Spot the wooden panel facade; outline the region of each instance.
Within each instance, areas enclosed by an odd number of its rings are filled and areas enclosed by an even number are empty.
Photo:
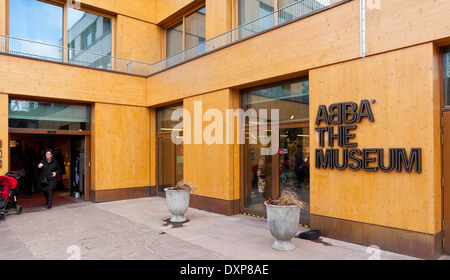
[[[0,68],[3,72],[0,76],[0,92],[7,93],[11,95],[29,98],[31,97],[43,99],[54,100],[84,102],[104,102],[116,104],[139,105],[145,104],[146,98],[146,78],[90,69],[57,63],[51,63],[40,60],[35,60],[0,54]]]
[[[230,30],[233,28],[232,22],[233,18],[233,5],[234,0],[214,1],[216,0],[206,0],[206,38],[207,40],[217,36]]]
[[[8,20],[7,5],[7,0],[0,0],[0,35],[6,35],[7,33],[7,24]]]
[[[114,1],[108,0],[83,0],[78,2],[80,2],[82,6],[86,6],[92,8],[106,11],[115,14],[125,15],[130,17],[136,19],[143,21],[152,23],[156,23],[156,19],[157,5],[158,0],[118,0]],[[64,3],[68,2],[65,0],[52,0],[59,2]]]
[[[382,52],[406,47],[417,44],[445,39],[450,37],[450,22],[448,16],[448,12],[450,9],[450,2],[446,0],[425,0],[393,0],[387,1],[383,0],[380,9],[366,9],[366,29],[367,55],[370,55]]]
[[[1,155],[0,159],[1,163],[0,170],[0,174],[3,175],[9,171],[9,155],[10,153],[9,148],[9,144],[8,121],[8,111],[4,109],[0,111],[0,132],[1,148],[0,146]],[[0,93],[0,108],[9,108],[8,99],[8,95]]]
[[[149,134],[150,130],[149,125],[150,114],[148,108],[98,103],[94,106],[95,113],[93,123],[92,152],[93,172],[96,174],[92,186],[96,191],[101,190],[123,189],[127,188],[146,187],[150,187],[150,147]]]
[[[347,101],[376,100],[371,104],[376,122],[363,121],[357,124],[354,141],[362,148],[406,148],[421,148],[422,168],[420,173],[315,169],[313,155],[311,165],[311,211],[313,223],[331,235],[350,241],[368,243],[393,238],[404,246],[416,242],[417,247],[386,248],[411,253],[411,248],[417,248],[426,258],[439,254],[438,244],[442,237],[442,156],[440,118],[441,70],[439,46],[450,45],[449,0],[383,0],[381,9],[366,9],[366,58],[360,58],[360,1],[353,0],[222,48],[147,78],[9,55],[0,54],[0,109],[0,139],[3,143],[0,173],[8,171],[8,113],[8,98],[22,98],[40,101],[92,105],[91,154],[91,196],[94,201],[107,201],[155,194],[157,172],[156,143],[156,108],[182,101],[184,108],[191,113],[192,143],[194,139],[194,127],[195,101],[202,101],[201,120],[207,109],[217,109],[224,117],[226,109],[240,109],[240,90],[299,77],[308,77],[310,85],[310,113],[311,156],[318,146],[315,122],[318,106]],[[206,37],[211,38],[232,28],[236,22],[236,0],[195,0],[82,0],[83,6],[114,16],[114,42],[115,56],[151,63],[162,59],[164,42],[163,29],[193,9],[206,2]],[[193,207],[230,215],[239,213],[242,188],[242,164],[239,144],[202,144],[184,145],[184,179],[194,184]],[[8,26],[7,0],[0,0],[0,34],[7,34]],[[361,235],[347,239],[354,228]],[[204,121],[203,129],[212,122]],[[226,131],[225,121],[221,127]]]
[[[323,104],[327,106],[333,103],[351,101],[358,103],[364,99],[377,101],[371,105],[376,122],[370,122],[366,119],[357,124],[357,129],[351,132],[356,134],[353,142],[358,143],[358,148],[384,148],[386,152],[390,148],[404,148],[409,152],[411,148],[422,148],[422,172],[378,172],[343,170],[315,169],[315,157],[312,157],[311,170],[312,185],[311,190],[311,213],[323,216],[355,221],[420,232],[434,234],[441,230],[440,157],[440,127],[439,104],[434,100],[439,100],[439,95],[434,96],[433,63],[433,44],[425,44],[367,58],[312,70],[310,74],[310,133],[315,136],[311,138],[311,152],[319,148],[315,122],[318,107]]]
[[[183,107],[190,115],[191,123],[190,127],[191,133],[191,144],[184,144],[184,180],[193,184],[196,189],[194,194],[198,196],[214,198],[228,201],[239,200],[239,185],[235,182],[239,182],[240,166],[236,160],[239,159],[239,145],[235,144],[227,144],[226,133],[227,128],[226,117],[225,119],[227,109],[239,108],[239,104],[236,99],[236,92],[227,89],[213,93],[184,99]],[[204,140],[204,129],[210,125],[214,125],[213,122],[220,126],[223,131],[223,137],[217,137],[216,140],[224,144],[207,144]],[[214,117],[209,121],[203,121],[204,113],[209,109],[216,109],[224,119]],[[186,142],[189,134],[188,128],[185,124],[183,133]],[[234,122],[233,138],[238,128],[235,119]],[[221,135],[217,130],[210,134],[213,136]],[[201,102],[199,107],[195,108],[195,102]],[[197,130],[199,122],[203,130]],[[195,142],[196,138],[201,140],[203,143]],[[211,135],[206,132],[207,136]]]
[[[359,22],[358,3],[352,1],[345,4],[293,23],[284,26],[256,37],[241,42],[168,70],[152,76],[148,78],[148,105],[151,106],[191,96],[215,91],[226,88],[246,87],[257,84],[272,82],[305,75],[309,69],[324,65],[357,58],[359,54]],[[166,94],[158,94],[162,91]]]
[[[157,4],[156,11],[157,21],[156,21],[159,25],[163,25],[169,23],[174,20],[174,19],[183,15],[183,11],[187,10],[191,7],[197,5],[203,1],[197,0],[157,0]]]
[[[116,46],[116,57],[125,58],[131,60],[148,63],[154,63],[162,59],[161,53],[161,49],[154,47],[160,45],[161,39],[161,30],[159,26],[142,21],[129,17],[121,15],[117,15],[117,41],[121,43]],[[138,67],[136,64],[134,67]]]

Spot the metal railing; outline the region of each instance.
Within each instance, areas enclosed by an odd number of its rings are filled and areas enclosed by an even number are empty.
[[[6,53],[23,56],[77,65],[144,76],[148,76],[169,68],[235,42],[239,41],[282,24],[301,18],[338,3],[348,1],[346,0],[302,0],[282,8],[264,16],[237,27],[190,48],[166,58],[153,64],[141,62],[99,54],[83,50],[79,50],[40,42],[0,35],[0,53]]]
[[[173,55],[153,64],[155,73],[184,62],[219,48],[244,39],[275,27],[278,25],[286,23],[306,16],[340,2],[344,2],[346,0],[321,0],[320,2],[316,0],[302,0],[291,4],[264,16],[246,23],[208,40],[200,44]]]
[[[149,63],[146,63],[104,55],[83,50],[79,50],[40,42],[0,35],[0,52],[5,53],[33,58],[77,65],[81,66],[120,72],[138,75],[147,76],[153,74],[153,65]]]

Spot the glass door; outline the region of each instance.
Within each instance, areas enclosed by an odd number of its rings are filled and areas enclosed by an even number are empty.
[[[157,128],[156,137],[157,149],[156,153],[157,159],[157,194],[161,196],[165,196],[164,188],[175,186],[177,182],[183,179],[183,142],[182,144],[183,136],[183,129],[179,127],[179,122],[175,121],[172,121],[172,115],[183,108],[182,103],[157,109]]]
[[[261,155],[261,149],[263,146],[259,141],[255,144],[250,144],[249,138],[253,137],[249,131],[246,132],[246,141],[244,155],[244,160],[245,172],[244,176],[245,180],[244,187],[244,209],[258,212],[265,211],[264,201],[271,197],[275,197],[273,190],[273,168],[274,156]]]
[[[244,159],[244,212],[257,215],[264,215],[266,210],[263,202],[269,198],[280,197],[281,193],[284,188],[291,188],[296,192],[300,200],[307,205],[301,212],[300,224],[305,225],[309,225],[310,182],[309,177],[310,154],[309,143],[309,130],[308,123],[298,123],[295,125],[284,126],[279,131],[279,153],[272,156],[261,155],[262,144],[249,144],[249,138],[252,137],[250,132],[246,132],[246,142],[243,155]]]
[[[280,137],[279,160],[278,162],[279,170],[279,195],[281,195],[282,190],[285,188],[290,188],[296,192],[300,200],[307,205],[301,212],[300,224],[309,225],[310,182],[309,177],[310,156],[309,141],[309,127],[297,127],[295,128],[288,128],[280,129]]]
[[[70,194],[79,193],[85,197],[88,191],[89,191],[86,187],[86,178],[89,173],[86,167],[86,162],[88,154],[86,152],[86,142],[84,136],[71,136],[71,145],[70,156],[71,160],[70,165],[71,168],[70,173]]]
[[[173,175],[172,169],[173,164],[172,155],[172,143],[170,135],[163,136],[163,135],[157,138],[158,142],[158,149],[157,151],[158,163],[157,167],[158,169],[157,186],[158,184],[157,192],[164,195],[164,188],[172,186],[174,182],[172,181]]]
[[[263,202],[270,197],[275,198],[279,197],[282,189],[286,187],[292,187],[299,195],[301,200],[309,204],[309,83],[308,78],[299,78],[278,83],[243,90],[241,96],[241,108],[247,113],[240,127],[246,131],[245,145],[242,145],[241,162],[243,163],[242,170],[241,207],[246,214],[265,215],[266,210]],[[274,127],[278,128],[279,140],[278,153],[272,156],[261,156],[261,150],[268,141],[266,137],[272,135]],[[304,209],[302,213],[302,219],[306,225],[309,215],[309,209]],[[252,133],[249,128],[254,126],[256,130],[263,129],[257,133]],[[278,122],[278,126],[271,125]]]
[[[173,144],[175,147],[175,184],[182,180],[183,180],[183,164],[184,160],[183,153],[183,147],[184,149],[183,143],[179,144]],[[182,139],[182,136],[178,136],[181,137]]]
[[[175,186],[179,181],[183,179],[183,144],[176,145],[172,140],[170,135],[158,135],[157,140],[158,146],[157,155],[158,161],[157,192],[161,195],[165,195],[164,188]]]

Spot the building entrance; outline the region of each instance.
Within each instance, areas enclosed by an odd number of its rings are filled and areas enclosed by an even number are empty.
[[[171,120],[171,117],[174,111],[183,108],[183,104],[176,104],[157,109],[157,124],[156,139],[157,145],[156,149],[157,163],[157,187],[156,194],[159,196],[165,196],[164,188],[175,186],[180,181],[183,179],[183,164],[184,160],[183,143],[183,129],[176,127],[178,123]],[[176,140],[172,138],[172,131],[177,132]]]
[[[309,225],[309,130],[308,123],[284,126],[279,131],[279,150],[277,154],[270,156],[260,155],[260,144],[246,144],[244,154],[245,166],[250,166],[250,170],[245,170],[244,205],[244,212],[259,215],[264,215],[265,211],[264,201],[270,198],[280,197],[281,193],[284,188],[291,188],[296,192],[300,200],[308,205],[301,212],[300,224],[305,225]]]
[[[258,216],[266,216],[266,211],[264,203],[266,199],[279,197],[284,188],[292,188],[298,195],[300,200],[308,205],[301,213],[300,224],[305,226],[309,225],[309,80],[304,78],[289,81],[246,90],[242,92],[242,110],[259,112],[263,110],[271,110],[270,114],[260,114],[258,121],[245,118],[241,128],[245,129],[245,144],[242,150],[243,165],[242,169],[243,175],[241,209],[246,213]],[[277,154],[269,155],[263,151],[269,147],[266,139],[271,139],[274,127],[278,127],[279,141]],[[259,133],[252,132],[251,125],[258,125]],[[278,110],[278,119],[271,114],[273,110]],[[278,125],[272,126],[277,121]]]
[[[44,157],[45,150],[49,148],[53,149],[55,159],[59,159],[61,167],[65,173],[59,179],[58,185],[62,190],[63,186],[71,194],[79,194],[89,200],[90,180],[89,158],[90,146],[90,106],[52,103],[28,100],[10,99],[8,108],[10,160],[10,170],[15,171],[21,168],[28,170],[23,192],[32,192],[37,190],[37,179],[33,173],[35,164]]]
[[[177,183],[183,179],[183,143],[177,145],[173,143],[172,139],[170,134],[162,134],[157,136],[157,151],[158,163],[157,168],[158,172],[157,183],[158,186],[157,190],[157,194],[161,196],[165,196],[164,188],[175,186]]]
[[[39,161],[44,158],[47,149],[52,149],[56,160],[60,166],[62,171],[61,176],[58,176],[58,181],[56,191],[63,195],[81,197],[89,200],[90,181],[89,178],[89,157],[88,142],[89,136],[75,135],[52,135],[30,134],[10,134],[9,138],[10,160],[10,171],[24,170],[25,174],[19,185],[19,192],[24,196],[33,195],[39,193],[37,181],[38,177],[36,167]]]

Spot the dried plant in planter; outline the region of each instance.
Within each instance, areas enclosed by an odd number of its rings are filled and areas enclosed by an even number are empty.
[[[272,199],[267,200],[265,203],[267,211],[267,218],[270,231],[275,240],[272,246],[273,249],[281,251],[290,251],[295,249],[296,247],[291,240],[295,235],[298,230],[298,225],[300,218],[300,209],[304,208],[304,203],[300,201],[297,195],[292,188],[286,188],[282,190],[280,198]]]
[[[305,207],[305,203],[301,202],[299,199],[297,194],[290,188],[287,188],[283,189],[280,197],[278,198],[270,198],[265,202],[270,205],[283,206],[289,206],[296,205],[300,207],[302,209]]]
[[[183,179],[182,181],[181,179],[174,187],[170,187],[169,190],[186,190],[195,191],[195,189],[193,185],[188,183],[184,183]]]

